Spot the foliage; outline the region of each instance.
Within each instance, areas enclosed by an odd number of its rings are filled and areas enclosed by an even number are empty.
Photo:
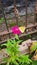
[[[8,58],[4,58],[4,62],[5,61],[8,63],[5,65],[13,65],[11,64],[16,65],[24,65],[26,62],[26,64],[30,64],[30,62],[32,62],[29,58],[29,56],[27,55],[20,55],[19,44],[21,41],[21,39],[20,41],[18,36],[17,34],[15,38],[18,40],[13,39],[15,40],[11,40],[11,39],[6,42],[8,43],[4,44],[2,44],[6,46],[7,55],[8,53],[9,57]]]
[[[11,64],[9,63],[16,65],[24,65],[25,63],[30,64],[31,60],[30,60],[28,55],[20,55],[19,57],[20,51],[19,52],[19,47],[18,42],[17,44],[15,40],[9,40],[8,39],[7,44],[4,44],[7,46],[6,50],[9,55],[9,56],[10,57],[3,60],[7,60],[7,65]],[[14,44],[13,45],[13,43],[14,43]],[[19,63],[18,64],[18,62],[19,62]]]
[[[10,65],[8,64],[12,63],[16,65],[17,65],[16,59],[17,60],[18,59],[18,55],[17,55],[19,52],[18,47],[19,49],[19,47],[15,40],[8,40],[6,44],[3,44],[7,47],[6,50],[8,54],[9,56],[10,57],[3,59],[7,61],[7,65]],[[14,43],[14,44],[13,45],[13,43]]]
[[[33,62],[29,59],[29,55],[21,55],[20,58],[20,65],[25,65],[26,63],[26,65],[31,63]]]
[[[33,51],[37,50],[37,42],[33,42],[33,45],[31,47],[31,52],[35,52]]]
[[[36,60],[32,62],[32,65],[37,65],[37,60]]]
[[[19,64],[15,61],[18,59],[19,49],[18,50],[19,46],[18,44],[22,41],[20,40],[19,39],[17,34],[15,38],[17,39],[17,41],[15,40],[11,40],[11,39],[7,41],[7,43],[2,45],[2,46],[5,45],[6,46],[6,50],[9,56],[8,58],[4,58],[4,61],[8,62],[7,63],[7,65],[10,65],[8,64],[12,63],[16,65],[17,65]]]

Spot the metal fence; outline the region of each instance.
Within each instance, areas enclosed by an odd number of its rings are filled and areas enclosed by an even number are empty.
[[[14,4],[11,5],[11,6],[8,6],[9,7],[5,6],[5,4],[3,4],[2,0],[0,0],[0,10],[2,11],[0,12],[1,15],[0,15],[0,22],[1,24],[0,24],[0,41],[2,41],[2,38],[4,40],[5,39],[5,42],[7,38],[13,38],[11,36],[15,36],[11,33],[11,30],[10,30],[12,26],[18,25],[18,26],[25,26],[26,27],[26,31],[27,31],[27,28],[29,30],[29,27],[31,29],[31,32],[29,31],[29,33],[25,33],[25,35],[30,34],[37,32],[37,23],[35,19],[36,19],[35,16],[36,14],[35,14],[35,7],[37,7],[35,4],[36,2],[32,2],[30,3],[30,1],[28,0],[25,1],[25,3],[23,2],[23,5],[21,5],[22,4],[22,1],[21,1],[21,4],[16,4],[16,0],[14,0]],[[18,10],[19,11],[19,16],[16,18],[16,16],[14,15],[14,11],[13,11],[15,6]],[[33,29],[35,30],[33,31]],[[34,28],[32,29],[32,28]],[[32,3],[32,4],[31,3]],[[30,4],[31,4],[31,5]],[[37,17],[37,16],[36,16]],[[17,24],[16,24],[17,23]],[[20,23],[20,24],[19,23]],[[2,33],[1,33],[2,32]],[[6,35],[6,36],[5,35]],[[2,37],[1,37],[2,36]]]

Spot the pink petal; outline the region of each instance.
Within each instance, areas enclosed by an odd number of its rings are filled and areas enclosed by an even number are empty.
[[[15,34],[21,34],[21,31],[20,31],[18,26],[14,26],[13,28],[12,26],[12,32]]]

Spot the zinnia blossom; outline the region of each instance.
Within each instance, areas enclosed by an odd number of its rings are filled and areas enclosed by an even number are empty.
[[[13,28],[12,26],[12,32],[15,34],[21,34],[21,31],[20,31],[18,26],[14,26]]]

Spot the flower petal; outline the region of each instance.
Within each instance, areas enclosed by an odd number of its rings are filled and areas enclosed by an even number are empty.
[[[12,32],[15,34],[20,34],[22,32],[20,31],[18,26],[14,26],[13,28],[12,26]]]

